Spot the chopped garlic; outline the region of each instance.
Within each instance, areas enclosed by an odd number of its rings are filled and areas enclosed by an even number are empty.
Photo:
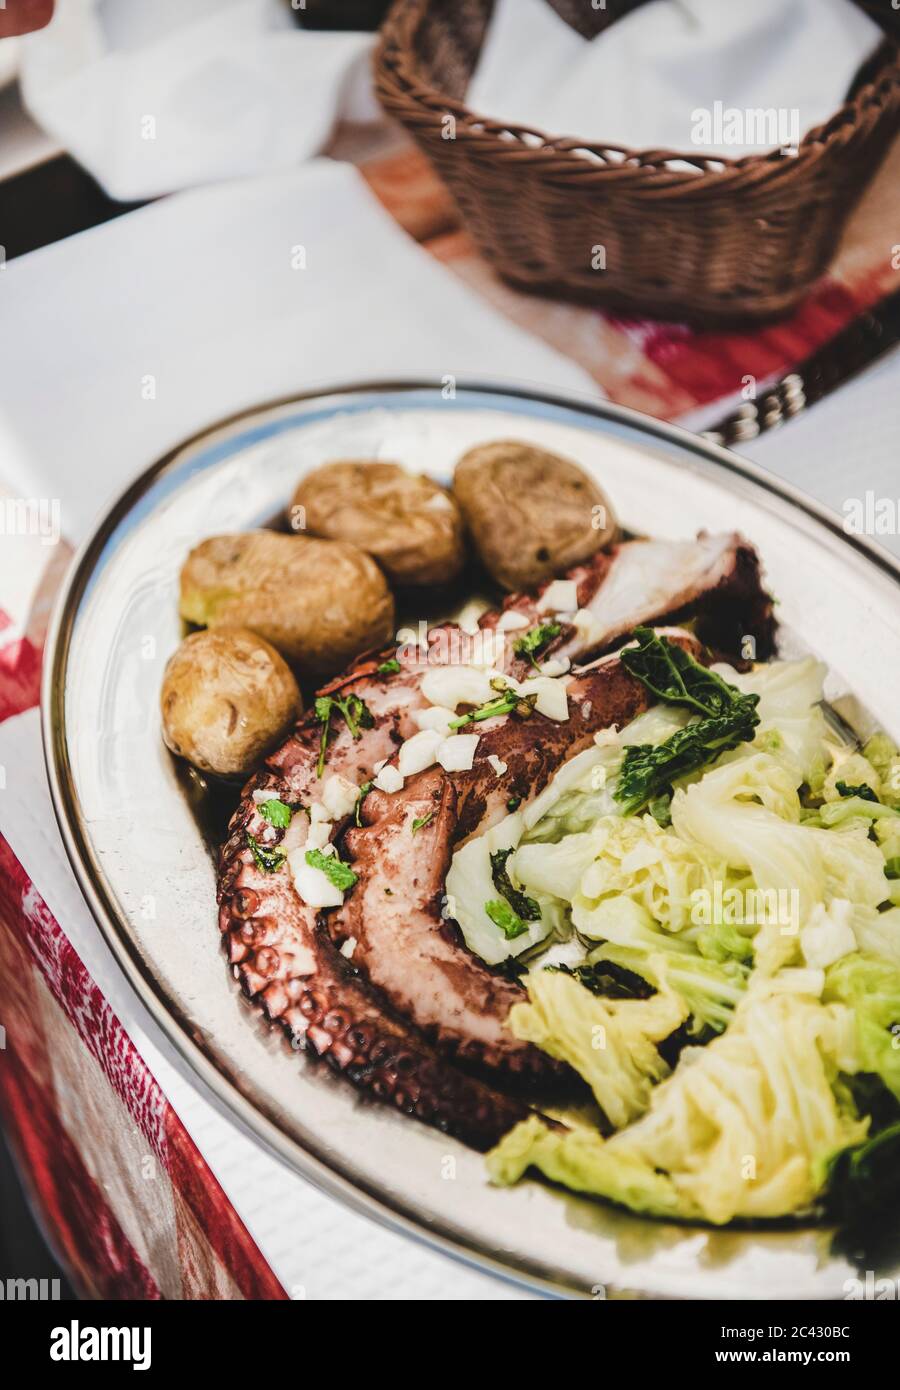
[[[473,766],[475,751],[480,739],[480,735],[466,735],[458,734],[442,741],[437,750],[436,760],[446,771],[451,772],[470,770]]]
[[[299,813],[294,815],[284,834],[279,846],[282,851],[286,853],[303,845],[307,838],[307,820],[305,815]]]
[[[539,713],[557,721],[565,721],[569,719],[568,703],[564,679],[539,676],[527,680],[519,684],[518,689],[523,696],[536,695],[535,708]]]
[[[257,789],[252,792],[252,799],[256,805],[262,804],[269,800],[274,799],[271,790]]]
[[[421,689],[424,697],[431,704],[455,710],[461,703],[479,707],[497,694],[491,689],[489,672],[462,665],[450,665],[429,669],[422,678]]]
[[[485,600],[473,599],[465,604],[456,617],[456,621],[461,629],[469,634],[473,634],[479,630],[479,620],[489,607]]]
[[[354,953],[357,945],[357,939],[350,935],[340,948],[340,952],[346,959],[352,959]]]
[[[341,906],[343,902],[343,891],[335,886],[322,870],[307,863],[305,859],[306,848],[293,851],[287,858],[297,893],[306,904],[316,909]]]
[[[324,849],[329,846],[333,829],[333,822],[320,816],[316,817],[314,812],[322,809],[314,805],[304,849]]]
[[[455,711],[441,706],[431,706],[423,710],[412,713],[412,720],[420,730],[434,730],[440,734],[443,739],[451,734],[450,723],[455,717]]]
[[[322,796],[322,804],[332,819],[338,820],[353,813],[358,798],[359,788],[355,783],[340,774],[332,774],[325,781]]]
[[[508,631],[518,630],[529,627],[529,619],[523,614],[513,609],[509,609],[502,612],[495,627],[500,631]]]
[[[535,707],[537,711],[547,717],[560,722],[568,720],[569,716],[568,705],[568,700],[565,689],[559,681],[549,681],[538,693]]]
[[[404,777],[394,765],[384,765],[374,779],[374,786],[381,791],[388,793],[396,792],[402,789],[404,785]]]
[[[539,613],[575,613],[578,608],[577,585],[573,580],[553,580],[538,600],[537,608]]]
[[[412,776],[434,765],[438,748],[444,739],[440,733],[431,729],[425,729],[407,739],[401,746],[398,761],[398,769],[402,777]]]
[[[495,754],[489,754],[487,760],[498,777],[503,775],[507,770],[508,764],[502,760]]]
[[[585,608],[579,608],[575,613],[572,620],[583,648],[588,648],[603,637],[603,628],[601,624],[597,624],[591,611]]]
[[[553,658],[541,664],[541,674],[547,677],[557,677],[568,673],[570,669],[571,663],[569,659],[565,657]]]

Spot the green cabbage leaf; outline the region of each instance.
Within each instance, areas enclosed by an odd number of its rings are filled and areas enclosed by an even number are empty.
[[[515,1005],[509,1015],[508,1025],[519,1039],[532,1042],[552,1056],[570,1064],[589,1085],[600,1108],[614,1128],[622,1128],[646,1110],[653,1085],[669,1074],[669,1068],[655,1046],[675,1031],[688,1015],[680,998],[665,989],[648,999],[611,999],[599,997],[569,975],[552,969],[532,970],[525,980],[529,1002]]]
[[[705,1047],[683,1054],[676,1070],[654,1088],[646,1114],[608,1139],[588,1128],[551,1129],[535,1116],[513,1129],[488,1156],[488,1172],[497,1184],[515,1183],[530,1167],[573,1189],[607,1198],[640,1213],[723,1224],[736,1218],[774,1217],[810,1208],[823,1191],[835,1154],[866,1139],[869,1121],[859,1118],[836,1081],[856,1064],[852,1012],[840,1003],[825,1005],[795,994],[746,997],[728,1030]]]

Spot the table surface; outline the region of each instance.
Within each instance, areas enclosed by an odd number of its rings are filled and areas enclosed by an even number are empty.
[[[739,398],[748,373],[763,384],[800,362],[858,313],[897,287],[884,228],[897,225],[900,211],[900,144],[856,213],[831,273],[790,320],[751,333],[697,333],[683,326],[622,319],[591,309],[530,298],[500,282],[477,255],[453,205],[422,157],[395,128],[341,128],[327,153],[355,163],[398,223],[452,273],[514,321],[574,359],[612,399],[669,420],[685,416],[705,425]],[[319,1298],[502,1298],[531,1296],[398,1237],[349,1212],[287,1172],[221,1116],[165,1053],[148,1048],[151,1071],[226,1191],[257,1194],[241,1202],[239,1215],[292,1296]],[[29,122],[14,86],[0,92],[0,227],[7,261],[132,210],[108,199],[94,181]],[[870,469],[856,472],[854,486],[888,487],[896,432],[897,359],[879,365],[859,384],[853,420],[837,397],[815,408],[807,420],[745,450],[839,510],[848,486],[846,455],[828,447],[836,439],[859,458],[860,420],[872,431]],[[44,592],[40,617],[30,635],[39,651],[49,594]],[[816,466],[799,466],[801,429]],[[297,1233],[316,1258],[304,1258]]]

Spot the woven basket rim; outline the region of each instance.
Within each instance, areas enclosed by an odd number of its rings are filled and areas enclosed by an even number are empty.
[[[781,148],[735,157],[662,149],[643,149],[586,141],[573,136],[552,135],[538,128],[503,122],[475,113],[465,103],[441,93],[437,88],[421,80],[411,33],[432,0],[401,0],[390,11],[381,32],[374,59],[376,85],[385,98],[413,101],[443,119],[450,114],[456,123],[455,138],[477,139],[482,157],[499,156],[523,163],[558,160],[560,174],[589,173],[599,180],[629,181],[650,191],[669,194],[697,189],[698,185],[758,183],[811,164],[836,145],[848,142],[878,118],[892,94],[900,96],[900,46],[886,36],[870,60],[879,64],[873,76],[825,122],[805,132],[794,154]],[[387,89],[392,78],[403,91]],[[693,168],[672,168],[673,162]]]

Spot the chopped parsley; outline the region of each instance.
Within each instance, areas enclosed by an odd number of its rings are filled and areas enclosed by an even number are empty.
[[[561,624],[554,622],[547,622],[535,626],[514,642],[513,649],[516,654],[525,656],[536,670],[541,671],[535,658],[535,653],[545,646],[561,632]]]
[[[285,853],[280,850],[261,845],[255,837],[247,832],[247,842],[252,852],[254,860],[259,868],[268,873],[276,872],[281,868],[287,857]]]
[[[373,788],[374,782],[370,780],[362,784],[359,788],[359,792],[355,807],[354,816],[355,822],[357,826],[361,826],[361,822],[360,815],[364,799]]]
[[[361,738],[361,729],[374,727],[374,719],[364,701],[354,692],[345,697],[337,696],[321,696],[316,699],[314,709],[315,717],[322,725],[317,771],[318,778],[323,777],[328,736],[331,719],[337,715],[343,717],[354,740]]]
[[[353,887],[358,880],[357,874],[343,861],[334,854],[326,854],[320,849],[306,850],[305,859],[307,864],[322,871],[333,885],[343,891]]]
[[[508,902],[501,900],[485,902],[485,912],[494,924],[500,928],[507,940],[513,940],[528,931],[530,925],[521,919]]]
[[[537,696],[533,694],[522,697],[511,688],[504,688],[498,696],[466,714],[449,722],[449,729],[461,728],[473,722],[479,722],[496,716],[513,713],[522,718],[529,717],[533,711]]]
[[[294,811],[292,807],[276,798],[274,798],[262,803],[258,806],[259,813],[272,825],[277,828],[286,829],[290,824]]]
[[[522,801],[522,796],[511,796],[506,803],[507,812],[513,813],[518,809]]]
[[[391,658],[380,664],[376,669],[376,673],[380,675],[395,674],[401,670],[401,663],[395,658]]]
[[[428,825],[432,820],[434,816],[434,811],[430,809],[424,816],[416,818],[412,821],[411,833],[414,835],[420,829]]]

